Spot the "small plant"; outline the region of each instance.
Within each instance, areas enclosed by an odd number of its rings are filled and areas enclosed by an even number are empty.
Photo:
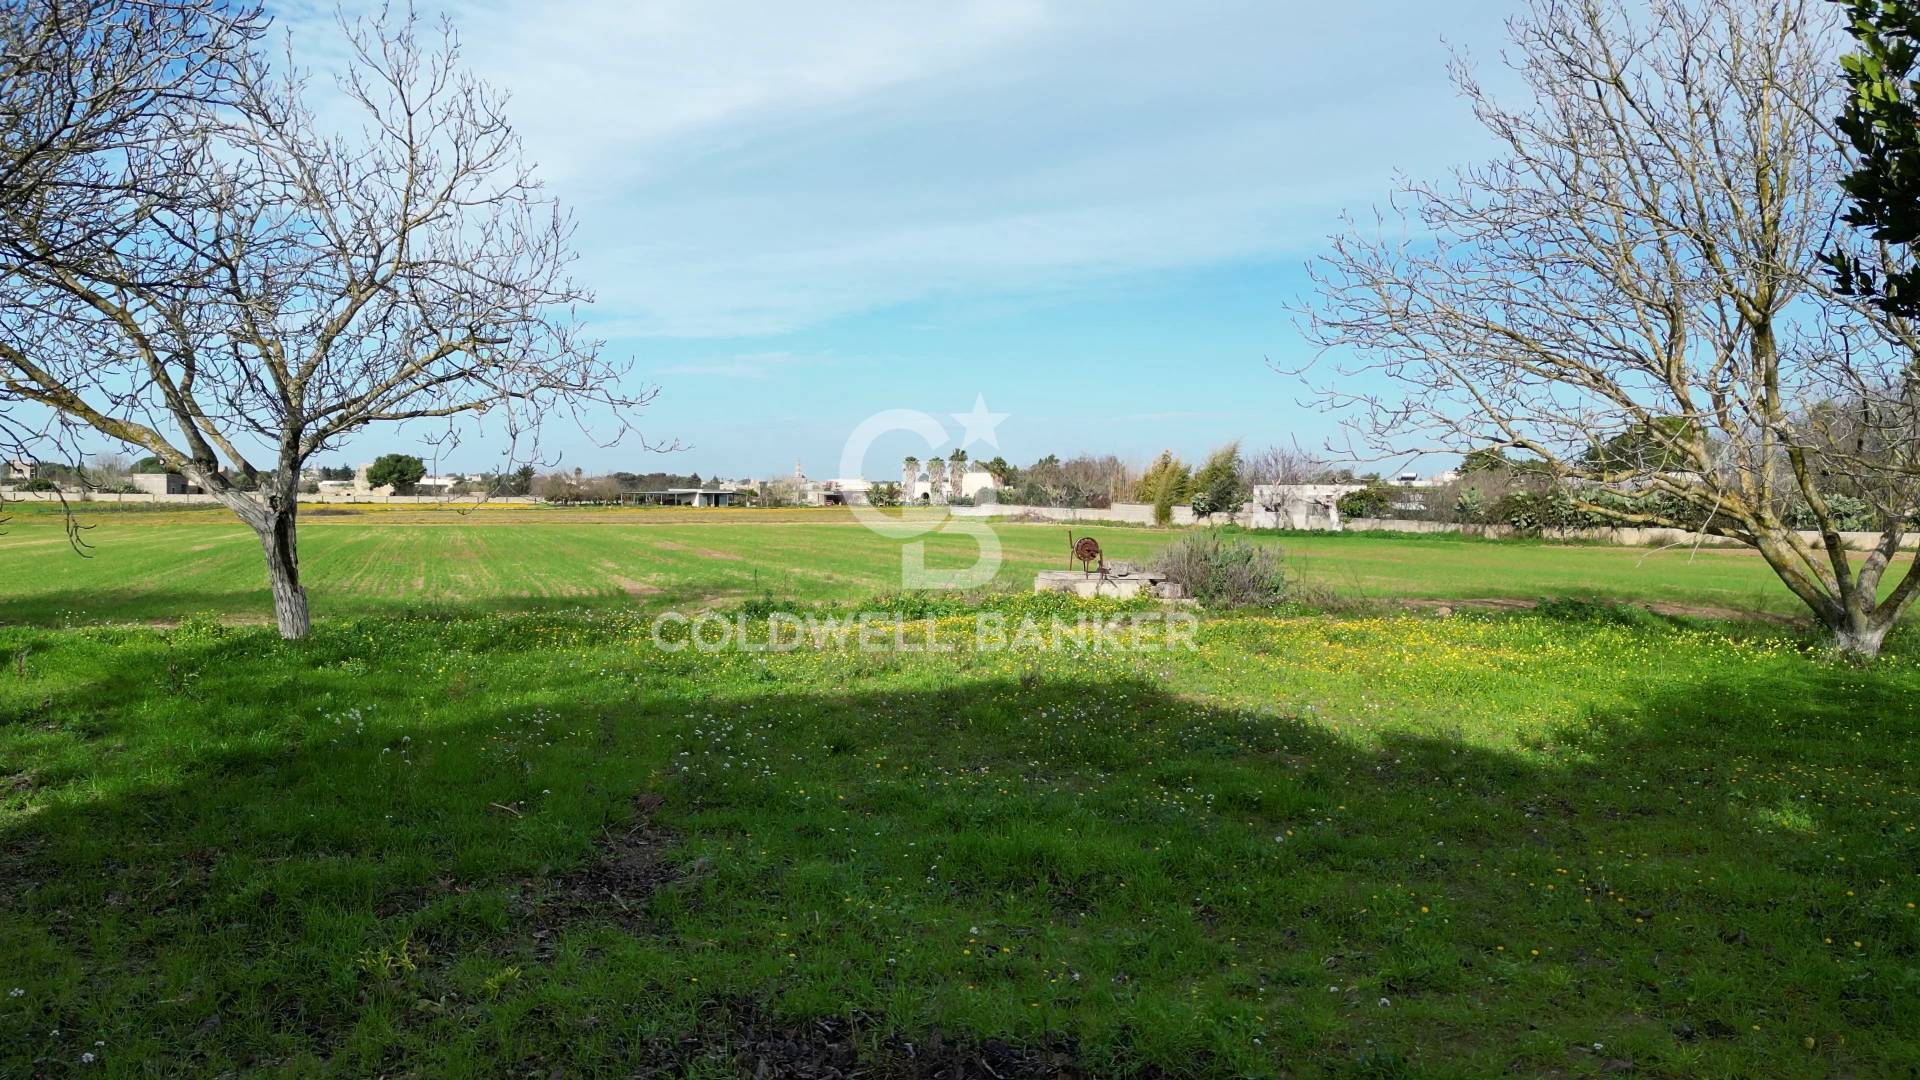
[[[406,937],[393,945],[363,950],[356,959],[356,965],[363,972],[377,979],[394,979],[417,970],[418,965],[410,937]]]
[[[1284,552],[1278,547],[1222,537],[1212,531],[1190,534],[1163,550],[1155,561],[1155,569],[1169,580],[1185,587],[1190,595],[1211,607],[1261,607],[1278,605],[1288,597],[1289,585],[1284,564]]]
[[[489,998],[497,998],[508,987],[518,982],[522,975],[522,970],[516,965],[509,965],[482,981],[482,987]]]

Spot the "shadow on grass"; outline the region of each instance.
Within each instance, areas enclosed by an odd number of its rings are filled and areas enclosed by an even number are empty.
[[[1388,729],[1354,740],[1313,721],[1189,700],[1153,678],[865,671],[803,693],[763,660],[699,669],[689,656],[577,657],[540,629],[469,620],[409,647],[367,619],[289,647],[254,629],[7,637],[0,696],[0,994],[0,1058],[6,1072],[57,1073],[92,1052],[127,1072],[319,1067],[342,1072],[711,1071],[951,1073],[1058,1075],[1427,1069],[1766,1071],[1813,1038],[1809,1070],[1876,1071],[1920,1054],[1909,1023],[1920,949],[1910,908],[1914,843],[1916,702],[1905,681],[1807,665],[1773,681],[1702,681],[1557,731],[1537,754]],[[630,898],[641,919],[551,918],[541,899],[624,828],[642,792],[677,838],[670,885]]]
[[[211,590],[162,587],[136,589],[80,589],[42,592],[0,599],[0,625],[47,627],[137,624],[171,627],[185,619],[209,617],[239,624],[272,623],[272,598],[268,590]],[[745,580],[738,587],[717,589],[692,587],[639,590],[608,585],[596,591],[559,595],[494,595],[441,601],[310,591],[310,603],[316,620],[367,617],[472,618],[477,615],[537,614],[579,610],[663,610],[671,606],[689,609],[721,599],[742,599],[753,593]]]

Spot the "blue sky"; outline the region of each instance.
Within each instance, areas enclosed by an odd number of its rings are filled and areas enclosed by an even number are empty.
[[[1307,355],[1286,304],[1305,293],[1303,267],[1345,210],[1366,214],[1389,195],[1395,171],[1429,177],[1485,153],[1486,144],[1445,79],[1449,44],[1496,65],[1505,3],[1402,0],[1187,2],[719,0],[456,0],[443,6],[461,29],[471,67],[514,97],[509,111],[549,184],[579,219],[580,275],[599,295],[589,321],[661,394],[642,420],[646,437],[692,447],[671,457],[597,446],[558,427],[546,439],[570,466],[761,476],[789,471],[797,458],[813,477],[833,475],[848,432],[878,409],[968,410],[977,394],[1009,419],[999,428],[1000,452],[1019,464],[1046,453],[1111,452],[1143,460],[1165,446],[1192,459],[1225,439],[1315,446],[1337,433],[1338,419],[1302,405],[1307,388],[1269,368]],[[303,60],[324,67],[336,32],[321,11],[286,3],[277,11]],[[345,458],[403,447],[405,432],[357,439]],[[869,474],[887,475],[904,444],[877,446]],[[467,444],[453,467],[488,465],[487,442]]]

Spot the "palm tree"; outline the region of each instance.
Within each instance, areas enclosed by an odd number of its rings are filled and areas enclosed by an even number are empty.
[[[916,500],[916,491],[919,477],[920,461],[916,456],[909,455],[902,460],[902,501],[910,504]]]
[[[963,449],[955,448],[949,456],[949,474],[953,498],[964,496],[963,480],[967,470],[968,453]]]
[[[930,492],[930,502],[936,504],[946,503],[945,487],[946,483],[946,462],[937,456],[929,459],[927,463],[927,470]]]

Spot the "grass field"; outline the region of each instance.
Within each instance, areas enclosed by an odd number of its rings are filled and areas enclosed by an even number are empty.
[[[845,511],[567,511],[519,509],[349,511],[305,515],[300,536],[303,578],[317,616],[447,609],[513,611],[585,606],[683,606],[769,594],[809,600],[848,599],[899,585],[899,543],[860,527]],[[1284,546],[1296,570],[1320,584],[1359,596],[1527,600],[1568,597],[1652,602],[1731,612],[1795,614],[1797,603],[1754,555],[1734,549],[1635,549],[1428,537],[1295,534],[1257,538]],[[105,619],[168,620],[195,613],[263,619],[271,611],[258,546],[251,533],[220,509],[200,512],[97,512],[85,518],[90,558],[73,555],[56,514],[19,512],[0,537],[0,620],[40,623]],[[1065,567],[1067,526],[996,524],[1005,556],[996,584],[1024,589],[1036,570]],[[1086,526],[1113,558],[1143,561],[1175,534],[1166,530]],[[971,539],[936,534],[927,540],[930,564],[964,566],[975,557]]]
[[[1561,602],[1531,613],[1204,614],[1193,649],[1138,651],[980,636],[977,621],[1128,616],[1121,607],[1017,596],[935,603],[906,650],[828,641],[777,651],[661,647],[650,616],[679,601],[819,615],[818,600],[865,598],[898,580],[893,545],[831,518],[709,524],[672,519],[318,520],[302,534],[318,621],[309,641],[281,643],[270,628],[197,617],[172,625],[52,625],[246,614],[263,605],[250,537],[208,520],[102,520],[87,562],[65,553],[56,524],[20,515],[0,547],[0,1076],[184,1074],[620,1076],[1904,1075],[1920,1057],[1920,661],[1905,641],[1871,671],[1832,663],[1795,630]],[[1314,578],[1381,595],[1467,597],[1586,595],[1784,612],[1744,557],[1361,537],[1283,538]],[[1064,528],[1005,527],[1010,580],[1060,560]],[[1119,557],[1142,557],[1168,534],[1096,529]]]

